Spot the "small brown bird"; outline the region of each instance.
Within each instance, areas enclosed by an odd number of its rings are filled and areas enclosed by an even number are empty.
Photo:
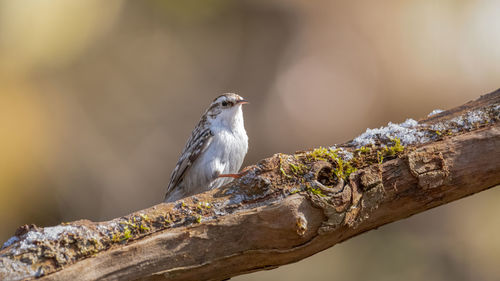
[[[182,198],[207,191],[221,186],[240,176],[238,173],[248,149],[248,138],[244,126],[242,105],[249,103],[239,95],[232,93],[227,93],[216,98],[210,105],[193,131],[172,173],[164,202],[172,202]]]

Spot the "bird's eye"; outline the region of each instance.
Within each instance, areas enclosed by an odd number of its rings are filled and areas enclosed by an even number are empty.
[[[228,105],[228,102],[224,101],[222,102],[222,106],[224,106],[224,107]]]

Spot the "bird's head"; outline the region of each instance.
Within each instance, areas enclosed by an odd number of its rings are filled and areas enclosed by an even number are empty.
[[[231,125],[235,122],[239,122],[240,117],[242,122],[243,119],[242,114],[242,105],[249,103],[245,99],[238,95],[233,93],[227,93],[218,97],[213,101],[211,105],[207,111],[207,115],[209,119],[213,122],[217,122],[223,125]]]

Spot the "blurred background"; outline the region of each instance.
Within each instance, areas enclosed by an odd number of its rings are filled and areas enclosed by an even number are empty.
[[[500,1],[489,0],[353,1],[306,1],[302,0],[240,1],[221,0],[147,1],[94,0],[0,1],[0,242],[7,240],[19,225],[33,223],[46,226],[79,219],[107,220],[159,203],[163,198],[170,174],[190,133],[213,98],[225,92],[237,92],[252,103],[244,108],[246,125],[250,140],[245,166],[278,152],[291,153],[297,150],[345,142],[367,129],[410,118],[421,119],[434,109],[448,109],[500,88]],[[500,191],[496,188],[364,234],[300,262],[274,270],[241,276],[234,280],[500,280],[500,251]]]

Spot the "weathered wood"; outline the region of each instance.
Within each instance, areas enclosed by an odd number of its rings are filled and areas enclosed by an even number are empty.
[[[408,121],[399,127],[391,125],[375,134],[372,130],[352,141],[332,148],[298,152],[293,155],[277,154],[250,167],[247,175],[222,188],[168,204],[160,204],[108,222],[79,221],[50,228],[23,226],[0,253],[0,280],[11,280],[38,277],[42,280],[220,280],[241,274],[276,267],[303,259],[361,233],[500,184],[500,90],[467,104],[414,123]],[[371,146],[361,146],[371,138],[376,142]]]

